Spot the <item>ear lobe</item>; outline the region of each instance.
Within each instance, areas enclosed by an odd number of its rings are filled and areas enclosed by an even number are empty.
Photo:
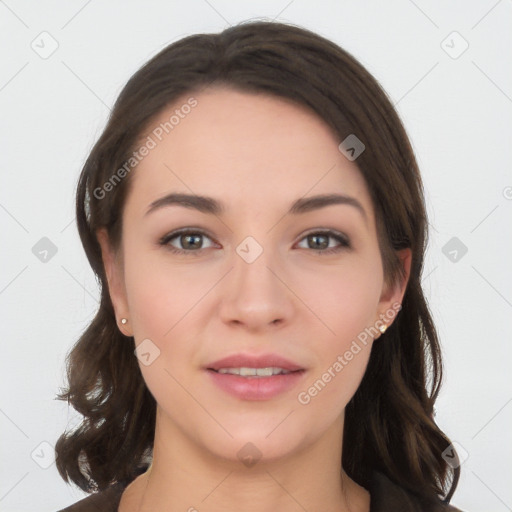
[[[114,250],[112,249],[106,228],[101,228],[96,231],[97,239],[101,249],[103,264],[107,280],[109,293],[118,321],[118,325],[120,325],[120,319],[129,316],[123,274],[120,262]],[[131,336],[124,324],[120,330],[127,336]]]

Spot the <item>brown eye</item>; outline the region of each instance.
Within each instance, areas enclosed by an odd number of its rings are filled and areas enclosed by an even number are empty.
[[[350,248],[350,243],[347,237],[340,233],[330,230],[328,231],[322,231],[309,233],[308,235],[301,240],[301,242],[305,240],[308,246],[304,248],[312,249],[320,254],[329,254],[338,252],[344,249]]]
[[[182,254],[188,253],[189,254],[193,253],[195,255],[199,253],[204,249],[208,248],[211,246],[204,247],[204,238],[211,240],[206,234],[201,231],[189,230],[179,230],[181,231],[176,231],[164,236],[160,241],[160,245],[167,246],[172,252]]]

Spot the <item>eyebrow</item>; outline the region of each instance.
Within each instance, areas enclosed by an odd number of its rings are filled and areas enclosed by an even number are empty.
[[[222,215],[225,211],[224,205],[215,199],[207,196],[178,193],[171,193],[152,202],[146,211],[145,216],[159,209],[174,205],[197,210],[203,213],[217,216]],[[301,214],[333,205],[348,205],[356,208],[361,214],[366,222],[367,218],[366,212],[360,202],[356,199],[349,196],[338,194],[324,194],[308,197],[300,198],[292,203],[291,207],[287,213],[294,215]]]

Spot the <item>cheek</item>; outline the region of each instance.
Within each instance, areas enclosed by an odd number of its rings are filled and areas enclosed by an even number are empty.
[[[372,259],[366,260],[354,257],[347,260],[336,266],[317,267],[300,273],[300,277],[295,276],[294,290],[303,301],[311,309],[310,316],[313,312],[318,320],[322,338],[328,341],[328,345],[340,349],[350,340],[355,337],[363,330],[374,323],[378,315],[378,305],[381,293],[383,276],[378,260]]]
[[[191,265],[187,266],[169,265],[159,251],[145,254],[132,249],[130,260],[126,262],[125,282],[130,312],[133,316],[132,325],[137,341],[137,335],[145,337],[153,337],[163,342],[172,337],[175,331],[179,329],[182,323],[187,322],[193,315],[195,307],[199,304],[216,280],[216,276],[206,269],[202,272],[200,267]]]
[[[150,364],[144,365],[144,358],[139,357],[139,364],[146,384],[158,402],[165,402],[171,395],[175,401],[184,393],[178,382],[186,382],[190,377],[190,365],[195,367],[198,350],[198,334],[204,326],[201,322],[205,313],[205,296],[220,278],[211,269],[188,266],[167,265],[161,254],[141,253],[132,248],[130,259],[125,262],[125,280],[132,327],[138,352],[149,353]],[[190,398],[183,395],[184,403]]]
[[[194,318],[194,307],[198,305],[198,295],[202,288],[197,285],[195,290],[185,282],[179,272],[169,273],[161,272],[155,265],[147,270],[136,272],[133,278],[127,284],[130,312],[133,317],[133,331],[139,359],[139,365],[146,385],[159,404],[169,411],[178,405],[181,410],[190,406],[190,398],[179,383],[185,383],[190,377],[190,367],[184,363],[193,362],[197,348],[197,338],[190,328]]]
[[[304,302],[313,305],[312,309],[319,320],[315,343],[318,356],[317,362],[310,378],[298,398],[300,403],[312,411],[317,409],[332,420],[339,415],[356,391],[365,372],[370,355],[373,338],[370,329],[378,317],[378,306],[382,283],[382,275],[379,265],[372,262],[359,261],[353,265],[340,266],[339,271],[335,272],[330,268],[314,275],[306,275],[302,283],[303,294],[308,297]]]

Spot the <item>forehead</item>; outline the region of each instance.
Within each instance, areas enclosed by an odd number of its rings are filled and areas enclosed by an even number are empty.
[[[129,201],[143,214],[149,203],[169,192],[195,193],[220,198],[227,208],[248,209],[251,205],[264,204],[268,207],[287,205],[302,196],[337,192],[357,197],[369,214],[373,211],[365,181],[356,164],[347,160],[338,149],[340,141],[323,120],[306,108],[285,99],[263,94],[248,93],[221,88],[183,96],[155,118],[141,138],[142,142],[151,140],[152,149],[135,168]],[[195,102],[194,108],[180,108]]]

